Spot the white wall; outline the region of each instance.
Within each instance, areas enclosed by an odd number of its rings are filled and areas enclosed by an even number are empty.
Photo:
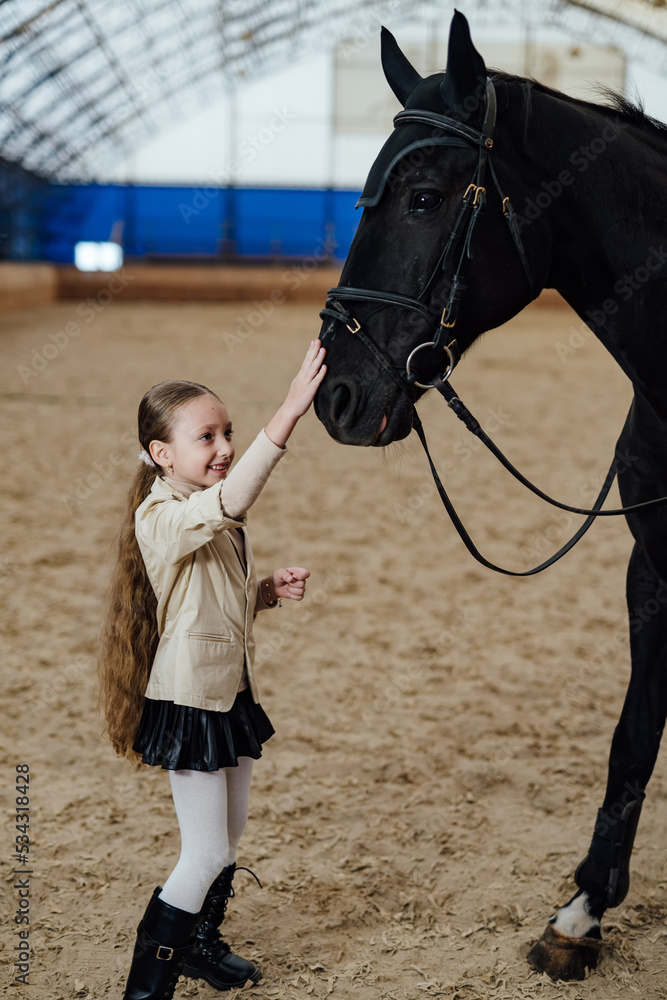
[[[126,183],[225,184],[231,180],[242,186],[327,186],[359,188],[391,124],[391,102],[386,102],[386,122],[380,117],[376,133],[333,135],[334,59],[330,52],[300,62],[239,88],[234,99],[222,92],[207,108],[174,125],[116,164],[98,164],[98,179]],[[667,90],[664,77],[647,69],[637,57],[627,64],[626,93],[642,97],[648,114],[667,121]],[[501,45],[510,43],[507,70],[518,71],[517,57],[527,40],[525,34],[515,28],[473,33],[479,48],[497,63]],[[394,29],[399,41],[424,53],[419,69],[425,73],[438,67],[427,64],[428,56],[444,64],[444,38],[433,40],[431,26],[403,26]],[[530,41],[533,46],[575,44],[559,31],[531,29]],[[363,42],[362,60],[376,62],[379,85],[384,88],[379,61],[379,41],[376,36]],[[588,76],[595,79],[609,62],[590,53]]]
[[[239,88],[234,98],[224,92],[205,109],[166,130],[106,172],[106,179],[120,182],[201,184],[234,182],[241,186],[263,185],[294,185],[317,186],[329,184],[329,109],[331,101],[331,58],[325,54],[299,63]]]

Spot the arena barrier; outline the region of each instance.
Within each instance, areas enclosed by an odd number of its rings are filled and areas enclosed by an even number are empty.
[[[13,309],[28,306],[49,304],[58,298],[58,282],[57,269],[51,264],[37,262],[33,263],[3,262],[0,266],[0,309]]]
[[[58,299],[83,299],[91,296],[96,297],[108,290],[112,295],[121,292],[123,300],[238,301],[268,301],[274,305],[287,301],[324,302],[327,290],[337,284],[340,276],[340,266],[322,265],[309,258],[273,266],[211,266],[155,264],[131,264],[116,272],[81,272],[70,266],[57,267]]]
[[[46,305],[58,300],[85,300],[91,297],[102,303],[118,296],[118,300],[256,302],[260,310],[268,304],[274,307],[284,302],[309,302],[323,305],[328,289],[339,284],[340,266],[316,263],[312,257],[270,266],[131,264],[116,272],[82,272],[70,265],[0,262],[0,310]],[[556,290],[544,290],[533,305],[553,307],[566,304]]]

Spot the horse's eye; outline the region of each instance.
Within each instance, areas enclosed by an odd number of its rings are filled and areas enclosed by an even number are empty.
[[[413,194],[411,206],[410,210],[414,212],[428,212],[437,209],[442,203],[442,196],[428,191],[418,191]]]

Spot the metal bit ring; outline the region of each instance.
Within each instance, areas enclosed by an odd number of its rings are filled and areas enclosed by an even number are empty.
[[[442,350],[446,353],[448,360],[447,370],[439,376],[443,382],[447,381],[451,375],[455,366],[454,356],[451,350],[448,346],[443,346]],[[411,375],[410,367],[411,362],[415,354],[424,348],[432,347],[436,346],[435,342],[425,342],[412,350],[406,361],[406,373],[409,379]],[[432,384],[426,385],[415,380],[412,384],[424,389],[428,389],[432,388]]]

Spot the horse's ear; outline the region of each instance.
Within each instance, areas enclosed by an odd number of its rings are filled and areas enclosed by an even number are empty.
[[[389,85],[400,102],[404,106],[408,97],[422,78],[411,64],[398,45],[394,36],[387,28],[381,27],[381,59],[384,72]]]
[[[446,74],[440,85],[440,93],[448,108],[454,108],[465,117],[472,117],[475,111],[481,109],[485,92],[487,71],[484,60],[473,44],[467,19],[461,12],[455,10],[450,28]]]

